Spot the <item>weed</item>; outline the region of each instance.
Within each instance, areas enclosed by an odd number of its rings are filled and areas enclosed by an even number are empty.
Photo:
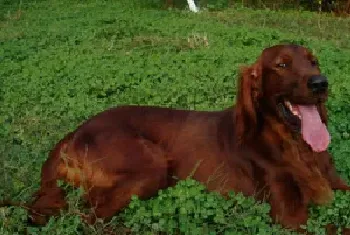
[[[104,1],[67,1],[37,1],[7,1],[0,9],[0,167],[0,198],[10,197],[16,200],[28,201],[35,190],[39,187],[41,166],[47,157],[48,152],[58,140],[87,118],[109,107],[124,104],[157,105],[169,107],[202,110],[216,110],[225,108],[234,104],[236,79],[239,65],[253,62],[264,47],[283,42],[293,42],[311,47],[319,58],[323,72],[329,77],[331,90],[330,98],[327,104],[329,111],[329,128],[332,138],[330,150],[334,156],[337,170],[350,183],[350,145],[350,100],[350,50],[349,46],[350,20],[334,18],[314,13],[291,11],[252,10],[240,7],[219,11],[204,11],[199,14],[173,9],[168,11],[159,9],[158,1],[153,1],[152,8],[143,1],[134,0]],[[57,218],[52,218],[45,228],[28,228],[28,234],[70,234],[101,233],[107,229],[117,230],[126,226],[137,233],[145,234],[162,232],[195,234],[286,234],[290,232],[271,224],[268,214],[268,205],[255,202],[238,194],[225,201],[220,195],[209,193],[198,183],[188,180],[162,192],[157,196],[145,202],[135,198],[127,209],[113,219],[112,223],[89,226],[82,223],[78,214],[83,211],[74,190],[70,190],[69,199],[72,209],[64,212]],[[328,222],[343,226],[350,226],[349,194],[337,191],[335,203],[326,207],[310,207],[311,217],[306,228],[319,234],[324,232],[322,225]],[[1,208],[0,213],[0,234],[23,234],[26,227],[26,211],[18,208]]]

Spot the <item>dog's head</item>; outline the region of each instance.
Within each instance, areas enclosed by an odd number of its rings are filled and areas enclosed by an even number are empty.
[[[243,68],[239,79],[236,108],[235,116],[236,120],[236,132],[241,141],[247,138],[253,137],[259,125],[259,122],[263,122],[265,116],[273,116],[277,120],[284,123],[291,131],[298,132],[302,135],[303,139],[309,144],[314,151],[318,152],[326,150],[330,140],[329,134],[326,127],[327,121],[327,116],[325,104],[328,96],[328,81],[326,77],[321,74],[317,59],[310,51],[304,47],[295,45],[279,45],[266,48],[255,63],[251,66]]]

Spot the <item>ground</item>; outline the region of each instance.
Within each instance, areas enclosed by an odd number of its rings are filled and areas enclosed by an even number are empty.
[[[334,156],[338,172],[350,183],[350,43],[350,19],[336,18],[322,14],[291,10],[277,12],[266,9],[256,11],[236,5],[232,8],[194,14],[182,9],[163,10],[161,4],[151,0],[87,1],[4,1],[0,3],[0,46],[0,199],[7,197],[26,202],[39,185],[40,168],[50,150],[57,141],[87,118],[107,108],[122,104],[147,104],[199,110],[216,110],[226,108],[234,103],[236,80],[239,66],[254,61],[263,48],[282,42],[294,42],[311,48],[319,58],[322,71],[329,77],[331,92],[328,104],[330,119],[329,127],[332,137],[330,150]],[[203,227],[210,235],[223,229],[229,234],[271,234],[266,204],[259,205],[238,196],[227,202],[218,196],[206,193],[196,182],[186,182],[149,201],[141,202],[136,199],[130,207],[111,224],[118,225],[124,224],[136,231],[154,230],[173,231],[174,226],[186,234],[205,234]],[[328,207],[310,207],[312,215],[308,225],[309,230],[317,231],[322,224],[330,221],[350,227],[350,195],[338,192],[336,201]],[[75,210],[71,209],[45,227],[28,229],[28,234],[82,234],[87,231],[100,230],[103,226],[87,227],[82,224]],[[26,223],[26,213],[24,209],[4,208],[0,210],[0,235],[23,234]],[[79,192],[71,191],[70,195],[72,208],[78,208],[76,196]],[[274,228],[282,235],[288,231]],[[206,211],[194,209],[207,206]],[[183,206],[175,206],[184,202]]]

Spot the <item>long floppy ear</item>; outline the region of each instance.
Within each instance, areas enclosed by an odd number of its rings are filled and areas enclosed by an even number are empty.
[[[241,69],[241,73],[238,81],[237,88],[236,105],[234,114],[235,128],[235,132],[237,140],[239,145],[245,141],[253,136],[256,130],[257,126],[257,115],[256,110],[258,107],[258,100],[262,93],[262,69],[261,60],[259,59],[256,63],[249,67],[245,67]]]

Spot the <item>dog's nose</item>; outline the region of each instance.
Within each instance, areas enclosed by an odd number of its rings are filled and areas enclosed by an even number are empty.
[[[313,75],[308,79],[308,83],[307,85],[310,90],[315,93],[321,93],[326,91],[328,87],[328,82],[327,77],[326,77],[322,75]]]

